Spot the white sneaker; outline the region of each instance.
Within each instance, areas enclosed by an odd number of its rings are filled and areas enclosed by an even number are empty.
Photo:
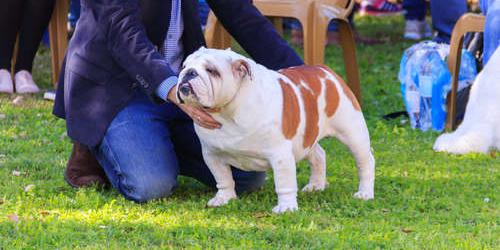
[[[0,69],[0,93],[13,93],[13,83],[12,78],[10,73],[11,72],[4,69]]]
[[[15,74],[15,84],[16,92],[21,94],[28,93],[36,93],[40,91],[38,87],[34,81],[33,80],[31,73],[25,70],[22,70]]]
[[[424,20],[421,21],[417,20],[407,20],[406,22],[404,36],[405,39],[416,40],[420,40],[424,38],[427,38],[432,37],[432,31],[430,27],[426,21]]]

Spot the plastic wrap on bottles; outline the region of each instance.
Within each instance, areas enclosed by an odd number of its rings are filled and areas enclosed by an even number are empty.
[[[440,44],[430,41],[425,41],[414,45],[405,51],[401,60],[399,76],[398,77],[401,83],[401,90],[406,108],[409,115],[411,126],[426,131],[431,128],[437,131],[443,131],[446,117],[446,96],[451,88],[451,75],[447,67],[445,60],[448,54],[449,49],[449,45],[445,44]],[[476,65],[473,56],[468,52],[464,50],[462,54],[462,62],[459,76],[460,88],[465,87],[472,82],[476,75]]]

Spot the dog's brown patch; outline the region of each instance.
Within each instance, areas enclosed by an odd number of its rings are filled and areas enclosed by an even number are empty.
[[[331,73],[339,82],[342,87],[344,93],[350,100],[355,110],[360,111],[361,111],[361,108],[359,103],[357,99],[351,90],[342,78],[339,76],[328,67],[324,65],[319,66],[319,67]]]
[[[302,87],[300,88],[304,104],[304,108],[306,117],[306,125],[304,134],[304,138],[303,145],[305,149],[313,145],[317,138],[319,133],[319,117],[317,103],[317,99],[318,99],[316,95],[310,91]]]
[[[288,77],[295,85],[300,86],[302,83],[309,87],[316,96],[319,96],[321,92],[321,80],[326,76],[325,72],[318,67],[304,65],[304,66],[293,67],[281,70],[278,72]]]
[[[325,103],[326,101],[325,109],[325,113],[326,113],[328,117],[330,117],[334,115],[339,105],[340,98],[339,95],[337,88],[334,82],[329,79],[325,79]]]
[[[291,139],[296,135],[298,127],[300,123],[300,109],[298,100],[294,90],[292,87],[281,79],[280,78],[279,82],[281,86],[283,97],[282,123],[282,132],[286,139]]]
[[[319,67],[305,66],[300,66],[298,67],[294,67],[281,70],[279,72],[291,80],[295,85],[299,87],[304,105],[306,121],[303,144],[303,148],[308,148],[314,144],[319,134],[319,126],[318,98],[321,93],[322,85],[320,80],[326,76],[324,71]]]

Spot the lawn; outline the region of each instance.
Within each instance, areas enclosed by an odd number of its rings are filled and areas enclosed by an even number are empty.
[[[380,118],[384,114],[403,109],[397,76],[401,54],[412,43],[401,40],[403,17],[387,18],[355,18],[362,34],[386,39],[387,44],[371,46],[358,45],[358,55],[361,74],[365,116],[367,120],[377,163],[375,200],[364,202],[352,198],[357,186],[357,177],[353,159],[345,147],[333,139],[326,139],[321,142],[327,153],[329,187],[323,192],[311,194],[299,194],[299,212],[276,215],[269,213],[276,201],[271,173],[264,188],[257,192],[243,196],[223,208],[209,209],[204,206],[214,193],[192,179],[181,177],[179,187],[173,196],[142,205],[125,200],[116,191],[91,188],[76,190],[66,185],[62,174],[70,152],[70,140],[65,134],[65,123],[51,115],[52,102],[44,101],[41,94],[25,97],[21,102],[14,104],[15,95],[0,95],[0,249],[110,249],[218,248],[273,249],[304,248],[319,249],[381,249],[497,249],[500,244],[499,175],[500,160],[495,154],[456,156],[433,152],[431,148],[438,133],[412,130],[405,119],[386,121]],[[48,51],[43,49],[36,58],[34,77],[44,89],[51,88]],[[340,49],[330,45],[327,50],[327,64],[343,75],[343,70]],[[303,161],[298,168],[299,186],[306,185],[309,169]]]

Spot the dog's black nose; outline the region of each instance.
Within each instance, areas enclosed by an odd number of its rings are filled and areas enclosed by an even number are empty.
[[[182,79],[182,82],[189,82],[189,80],[190,80],[197,77],[198,75],[195,69],[188,69],[185,73]]]
[[[188,95],[192,92],[192,90],[191,86],[187,83],[184,83],[179,86],[179,89],[182,94],[187,96]]]

